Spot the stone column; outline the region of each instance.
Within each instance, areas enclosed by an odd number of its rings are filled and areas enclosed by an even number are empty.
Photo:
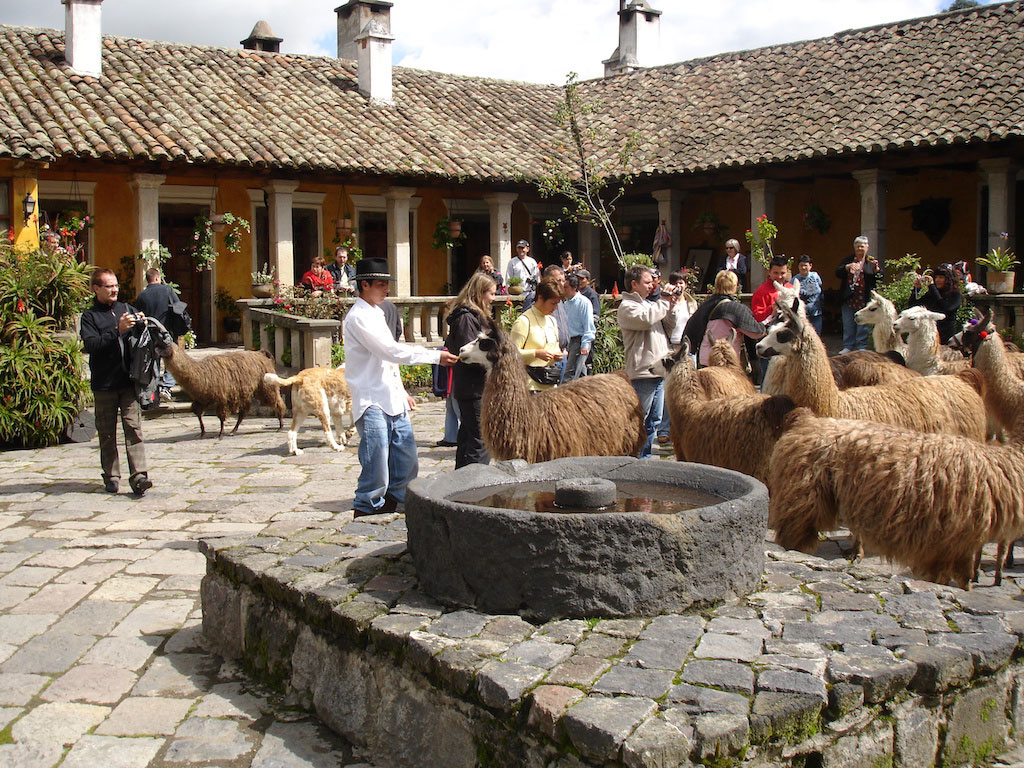
[[[382,194],[386,202],[388,263],[393,275],[397,278],[395,295],[399,297],[408,297],[412,293],[410,230],[409,224],[410,202],[416,190],[410,187],[388,187]]]
[[[1016,179],[1019,168],[1008,158],[995,158],[979,161],[979,171],[989,190],[988,203],[988,221],[982,223],[987,232],[986,244],[988,249],[1008,246],[1015,250],[1017,233],[1014,231]],[[1004,244],[1000,235],[1005,232],[1009,235],[1008,242]]]
[[[651,194],[658,203],[658,224],[665,223],[672,239],[672,244],[668,250],[665,264],[661,270],[666,279],[669,272],[680,268],[682,264],[681,244],[683,227],[682,218],[682,204],[687,192],[679,190],[666,189],[652,192]]]
[[[751,208],[749,229],[755,233],[757,229],[757,219],[763,215],[774,221],[775,217],[775,202],[776,194],[780,186],[780,182],[764,179],[758,179],[743,182],[744,186],[749,192],[751,200]],[[749,260],[750,286],[752,290],[765,281],[766,270],[748,253]]]
[[[293,262],[293,235],[292,222],[293,194],[298,186],[298,182],[283,180],[270,180],[264,188],[267,193],[269,230],[269,250],[270,262],[281,285],[293,285],[295,281]]]
[[[601,278],[601,261],[600,254],[602,229],[586,221],[579,221],[578,226],[578,258],[585,267],[591,274],[591,281],[596,291]]]
[[[518,193],[496,193],[482,197],[488,206],[490,227],[490,255],[496,268],[503,275],[512,256],[511,223],[512,204],[518,197]]]
[[[166,178],[163,174],[136,174],[131,177],[129,183],[135,197],[135,243],[136,253],[142,253],[148,249],[159,248],[159,191]],[[147,262],[137,262],[133,287],[136,295],[146,287],[145,272],[153,263]]]
[[[887,254],[886,242],[887,224],[887,183],[893,174],[877,169],[853,171],[852,176],[859,182],[861,197],[861,234],[868,238],[870,245],[869,253],[874,255],[884,267]]]

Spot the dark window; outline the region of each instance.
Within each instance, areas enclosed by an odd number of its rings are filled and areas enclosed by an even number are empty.
[[[0,230],[8,230],[12,227],[11,216],[11,205],[10,182],[6,180],[0,180]]]
[[[293,268],[296,281],[311,268],[312,259],[317,255],[317,224],[318,218],[316,209],[296,208],[292,210],[293,244]]]

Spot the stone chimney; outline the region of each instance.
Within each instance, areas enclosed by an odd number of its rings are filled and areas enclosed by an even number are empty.
[[[394,3],[384,0],[350,0],[345,4],[334,9],[337,15],[337,58],[350,59],[358,59],[358,51],[361,47],[357,40],[364,32],[371,21],[377,21],[384,34],[390,36],[390,9]]]
[[[646,0],[620,0],[619,21],[619,44],[609,59],[604,61],[606,76],[632,71],[643,66],[649,66],[659,58],[660,48],[660,19],[661,11],[654,10]]]
[[[357,52],[358,72],[358,87],[360,92],[372,102],[389,105],[393,104],[392,91],[392,44],[393,38],[377,19],[371,19],[361,33],[355,38],[359,47]]]
[[[61,0],[66,7],[65,21],[65,58],[71,68],[81,75],[100,77],[102,72],[101,0]]]
[[[247,50],[251,50],[274,53],[280,53],[280,45],[283,39],[274,36],[268,21],[261,20],[256,23],[247,39],[240,41],[243,48]]]

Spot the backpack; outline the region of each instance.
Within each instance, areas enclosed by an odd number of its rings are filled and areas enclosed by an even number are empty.
[[[167,316],[167,325],[166,330],[175,340],[192,329],[192,320],[187,310],[187,304],[179,299],[171,303],[171,310]]]
[[[451,367],[447,367],[436,364],[432,364],[432,393],[438,397],[448,397],[451,391],[452,375],[453,371]],[[444,351],[447,347],[441,347]]]
[[[159,403],[158,390],[159,381],[162,373],[162,360],[155,350],[159,346],[171,346],[174,342],[166,328],[153,318],[148,318],[136,326],[128,340],[128,374],[135,386],[137,400],[144,409]]]

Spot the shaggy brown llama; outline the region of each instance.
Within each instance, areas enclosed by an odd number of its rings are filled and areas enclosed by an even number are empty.
[[[780,354],[788,357],[783,390],[798,407],[809,407],[816,415],[834,418],[861,419],[900,426],[920,431],[962,435],[980,441],[986,440],[987,419],[982,396],[982,376],[970,369],[954,376],[917,377],[896,384],[839,390],[831,374],[824,346],[814,329],[799,316],[796,307],[781,306],[786,321],[776,325],[757,345],[759,355],[767,357]]]
[[[275,372],[273,361],[265,351],[234,351],[209,356],[199,360],[193,359],[178,345],[172,344],[156,349],[178,383],[193,401],[192,410],[198,418],[202,437],[206,434],[202,414],[208,409],[213,409],[220,421],[219,437],[223,436],[225,421],[229,414],[238,412],[238,419],[231,433],[234,434],[251,407],[253,395],[257,395],[264,404],[272,407],[278,418],[280,429],[283,425],[285,407],[277,384],[264,379],[264,374]]]
[[[697,371],[697,377],[702,390],[707,399],[715,399],[740,395],[756,395],[756,388],[746,373],[734,346],[734,340],[738,331],[732,329],[728,338],[715,338],[712,332],[708,331],[706,335],[711,343],[708,359],[708,366]]]
[[[690,356],[688,342],[684,337],[682,349],[657,365],[666,373],[666,395],[670,421],[670,433],[676,459],[714,465],[742,472],[763,481],[767,478],[769,460],[776,440],[781,433],[784,417],[794,406],[788,397],[757,394],[711,399],[705,396]]]
[[[488,371],[481,402],[481,433],[488,452],[496,460],[522,459],[534,463],[572,456],[637,456],[647,439],[639,398],[623,373],[588,376],[532,395],[528,389],[528,376],[519,351],[504,331],[492,323],[490,328],[461,349],[460,358],[464,363],[481,365]]]
[[[785,433],[778,441],[769,468],[770,520],[776,532],[776,541],[784,547],[810,552],[818,545],[818,532],[836,529],[841,518],[867,548],[910,567],[916,576],[941,583],[951,580],[968,589],[976,554],[986,540],[1004,541],[1024,526],[1024,453],[1019,446],[984,444],[960,436],[924,433],[870,422],[816,417],[807,409],[798,409],[789,419]]]

